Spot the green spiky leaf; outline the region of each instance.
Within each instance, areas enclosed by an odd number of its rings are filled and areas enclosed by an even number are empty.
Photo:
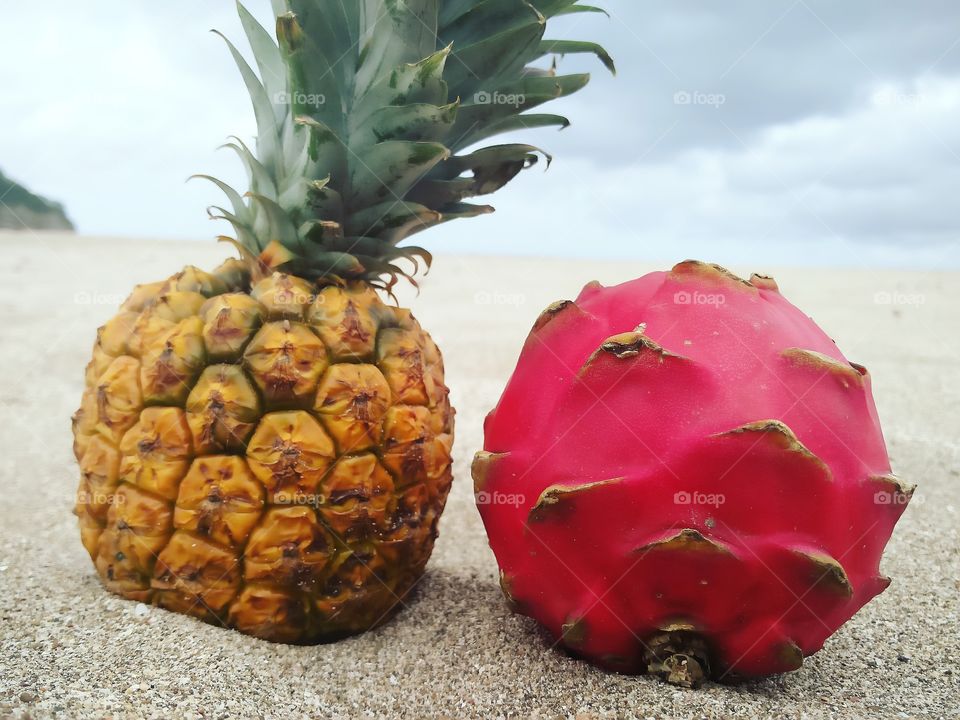
[[[406,237],[450,220],[488,214],[494,208],[464,200],[496,191],[547,154],[526,143],[476,147],[493,136],[535,128],[566,127],[570,122],[562,115],[529,112],[548,101],[572,94],[586,85],[589,75],[565,75],[531,64],[546,55],[590,53],[613,71],[613,61],[599,44],[577,40],[543,40],[548,19],[562,14],[604,12],[572,0],[271,0],[276,26],[276,41],[239,2],[236,8],[255,59],[256,72],[232,43],[226,41],[252,101],[258,129],[256,152],[237,139],[225,145],[237,154],[247,172],[250,190],[244,195],[211,177],[228,199],[230,210],[212,207],[212,214],[233,224],[238,243],[251,257],[259,253],[281,269],[311,278],[329,275],[360,278],[389,291],[399,276],[409,278],[432,259],[424,249],[400,245]]]
[[[539,51],[542,56],[553,54],[558,55],[585,53],[594,54],[612,74],[617,74],[614,61],[605,49],[597,43],[565,40],[544,40],[540,42]]]

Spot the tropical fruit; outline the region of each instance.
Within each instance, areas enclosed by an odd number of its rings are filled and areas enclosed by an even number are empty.
[[[260,74],[229,44],[252,100],[259,131],[254,151],[238,139],[230,144],[248,173],[251,188],[244,196],[217,179],[229,205],[211,212],[234,226],[231,242],[242,254],[209,273],[191,266],[165,280],[137,287],[118,314],[98,332],[73,433],[81,477],[76,507],[83,543],[108,590],[275,641],[311,643],[365,630],[390,616],[424,570],[450,485],[453,420],[439,349],[408,311],[383,302],[400,276],[410,278],[429,252],[398,244],[415,232],[455,218],[491,213],[491,207],[464,202],[502,187],[539,156],[533,146],[510,144],[463,150],[492,136],[525,127],[568,124],[564,117],[524,112],[584,87],[588,78],[527,65],[557,53],[591,51],[610,61],[595,44],[544,40],[546,17],[586,9],[573,0],[365,0],[276,0],[277,41],[240,5],[239,10]]]
[[[747,282],[718,266],[689,261],[614,287],[587,284],[576,301],[552,304],[536,321],[501,399],[486,421],[484,448],[472,463],[478,505],[501,570],[502,590],[515,610],[536,619],[572,652],[616,671],[657,673],[671,682],[691,686],[705,679],[771,674],[797,669],[832,633],[891,582],[879,572],[880,555],[913,490],[892,475],[866,368],[846,360],[833,341],[809,318],[783,298],[772,278],[754,275]]]

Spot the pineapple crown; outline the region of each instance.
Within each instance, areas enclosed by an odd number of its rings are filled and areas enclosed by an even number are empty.
[[[238,2],[238,11],[260,72],[255,72],[234,45],[225,38],[252,100],[258,128],[255,151],[236,138],[225,146],[236,152],[247,170],[250,189],[244,196],[218,179],[200,175],[221,187],[231,207],[211,207],[211,217],[230,221],[237,238],[225,238],[263,270],[276,269],[313,280],[327,278],[360,279],[389,291],[400,275],[412,281],[421,260],[428,269],[432,258],[424,248],[398,245],[408,236],[448,220],[493,212],[493,207],[464,201],[496,191],[543,155],[549,164],[550,155],[528,144],[506,144],[467,149],[498,134],[525,128],[570,125],[564,116],[526,112],[550,100],[571,94],[588,84],[589,74],[557,75],[555,57],[551,70],[529,66],[548,55],[594,53],[613,73],[614,63],[603,48],[591,42],[543,39],[548,17],[605,11],[573,0],[272,0],[277,40]],[[397,263],[409,260],[411,272]]]

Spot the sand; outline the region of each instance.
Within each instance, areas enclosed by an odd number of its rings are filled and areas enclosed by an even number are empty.
[[[82,373],[96,329],[135,283],[164,277],[188,262],[210,267],[226,253],[224,245],[105,240],[44,235],[0,235],[4,261],[0,267],[0,468],[0,716],[29,717],[405,717],[960,718],[960,649],[958,645],[960,465],[960,337],[957,332],[960,274],[943,272],[850,271],[733,267],[736,272],[771,271],[786,296],[817,318],[850,358],[869,366],[895,470],[920,485],[887,550],[882,570],[895,580],[888,591],[868,605],[796,673],[733,687],[709,684],[699,691],[676,689],[651,678],[607,674],[558,652],[530,620],[509,614],[496,584],[496,567],[473,502],[468,462],[481,442],[481,420],[497,398],[531,323],[547,302],[574,295],[590,278],[613,284],[655,268],[649,264],[439,256],[419,298],[403,295],[444,350],[458,417],[454,486],[433,559],[414,597],[394,620],[373,632],[331,645],[305,648],[274,645],[110,595],[101,588],[79,540],[71,510],[76,480],[68,418],[79,401]]]

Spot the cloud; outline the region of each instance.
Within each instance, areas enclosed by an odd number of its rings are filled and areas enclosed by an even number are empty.
[[[929,74],[959,75],[960,66],[960,4],[925,0],[913,3],[830,2],[826,0],[772,0],[762,3],[740,0],[718,3],[707,0],[649,0],[642,2],[607,2],[612,18],[606,23],[578,15],[559,23],[549,34],[601,38],[618,60],[619,74],[615,79],[597,71],[591,88],[574,100],[576,124],[605,129],[585,141],[571,133],[557,149],[574,153],[585,148],[604,153],[610,162],[628,162],[640,152],[659,158],[694,147],[733,146],[740,143],[729,131],[748,143],[765,128],[812,116],[840,115],[870,102],[871,89],[884,83],[907,84]],[[722,105],[677,106],[676,93],[723,96]],[[596,70],[593,64],[570,58],[562,66]],[[651,146],[670,128],[668,136]]]
[[[731,129],[731,147],[688,148],[653,161],[596,168],[592,160],[560,158],[546,175],[521,180],[528,186],[536,185],[539,199],[525,208],[526,192],[500,199],[498,216],[462,228],[460,246],[475,251],[529,254],[526,236],[537,237],[541,247],[554,254],[614,257],[625,254],[671,261],[686,255],[729,263],[821,263],[845,265],[930,266],[960,263],[956,190],[960,185],[960,159],[951,148],[960,146],[960,78],[931,78],[911,85],[877,85],[869,103],[837,116],[815,116],[767,127],[750,142],[741,141]]]
[[[200,183],[185,184],[192,173],[211,172],[242,183],[242,172],[227,154],[213,152],[232,133],[250,135],[255,130],[249,103],[221,40],[206,31],[211,27],[228,27],[235,38],[242,33],[225,3],[217,12],[180,0],[150,7],[146,4],[83,5],[62,0],[51,0],[42,4],[23,3],[5,10],[0,39],[4,62],[0,64],[0,118],[0,162],[7,172],[46,195],[63,201],[83,233],[167,237],[209,237],[216,233],[206,219],[205,206],[218,198]]]
[[[497,215],[446,225],[420,237],[435,250],[675,258],[690,255],[726,262],[867,264],[944,266],[960,264],[955,193],[960,165],[960,37],[960,5],[946,0],[921,0],[912,4],[802,0],[746,1],[609,0],[610,19],[586,14],[561,19],[547,35],[602,40],[618,61],[619,75],[614,79],[588,57],[564,57],[561,70],[593,72],[594,82],[583,92],[556,104],[575,124],[563,132],[537,130],[516,136],[557,154],[547,174],[532,169],[494,199]],[[230,134],[253,135],[254,123],[242,85],[221,42],[205,30],[216,26],[238,41],[243,35],[229,3],[205,5],[179,0],[162,4],[83,8],[66,0],[48,0],[42,7],[24,3],[6,10],[0,41],[5,61],[0,67],[0,162],[8,173],[43,193],[64,201],[84,233],[210,238],[223,229],[206,220],[204,208],[219,199],[214,188],[184,181],[191,173],[208,172],[242,185],[242,172],[229,154],[212,152]],[[248,5],[266,19],[269,3],[251,0]]]

